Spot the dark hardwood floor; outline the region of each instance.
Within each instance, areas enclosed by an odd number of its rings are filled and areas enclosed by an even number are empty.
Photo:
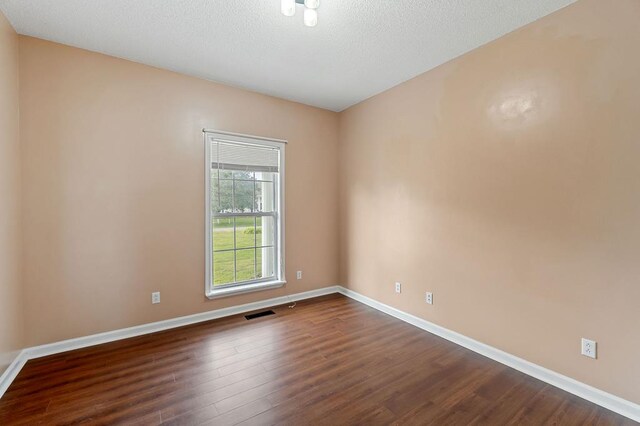
[[[342,296],[332,295],[298,303],[292,310],[285,306],[274,308],[276,314],[248,321],[240,315],[29,361],[0,402],[0,424],[156,424],[179,425],[203,424],[220,425],[232,424],[255,425],[286,424],[296,425],[391,424],[491,424],[554,424],[583,425],[634,424],[632,421]]]

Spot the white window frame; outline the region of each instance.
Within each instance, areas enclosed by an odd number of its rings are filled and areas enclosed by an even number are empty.
[[[285,273],[285,222],[284,218],[285,194],[284,188],[285,176],[285,148],[288,141],[214,130],[203,129],[205,150],[205,251],[206,255],[205,264],[205,295],[211,299],[281,287],[286,284]],[[274,147],[279,150],[279,169],[277,182],[275,186],[277,211],[274,220],[276,229],[275,246],[276,266],[275,277],[270,280],[257,280],[244,283],[215,288],[213,284],[213,266],[212,262],[213,248],[211,198],[211,142],[216,139],[241,144],[256,145]]]

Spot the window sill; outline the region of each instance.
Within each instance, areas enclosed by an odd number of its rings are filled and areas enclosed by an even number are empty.
[[[206,294],[207,298],[212,299],[216,299],[236,295],[258,291],[277,288],[283,287],[286,283],[286,281],[271,281],[265,282],[257,283],[234,287],[230,287],[219,289],[215,289],[210,291]]]

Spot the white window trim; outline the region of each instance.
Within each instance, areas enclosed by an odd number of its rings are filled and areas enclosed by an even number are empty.
[[[285,217],[284,213],[285,199],[284,183],[285,179],[285,147],[288,141],[222,131],[203,129],[203,133],[205,149],[205,249],[206,256],[205,261],[205,294],[207,298],[212,299],[220,298],[257,291],[282,287],[286,284],[285,271]],[[278,268],[275,279],[267,281],[251,282],[245,284],[225,287],[214,289],[212,278],[212,236],[210,190],[211,152],[211,140],[216,138],[243,143],[276,147],[280,150],[280,158],[278,184],[278,212],[276,222],[277,230],[277,244]]]

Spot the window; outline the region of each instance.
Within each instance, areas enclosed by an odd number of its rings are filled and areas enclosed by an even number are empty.
[[[282,286],[284,282],[283,217],[282,210],[284,194],[284,142],[229,133],[205,131],[206,159],[206,257],[206,293],[209,298],[223,297],[229,295]]]

